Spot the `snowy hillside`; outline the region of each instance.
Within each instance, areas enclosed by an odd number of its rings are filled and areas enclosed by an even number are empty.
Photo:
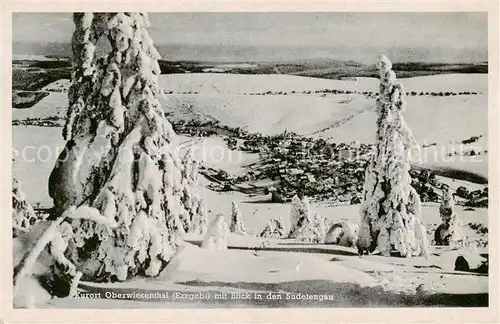
[[[342,90],[374,93],[378,91],[378,80],[371,78],[359,78],[355,81],[342,81],[284,75],[240,75],[203,73],[205,74],[181,74],[161,75],[160,84],[165,92],[173,91],[160,99],[167,112],[189,108],[192,112],[215,118],[225,125],[244,128],[251,132],[261,132],[265,134],[275,134],[287,130],[306,135],[316,132],[318,136],[340,142],[360,141],[366,143],[373,143],[375,112],[366,111],[374,106],[374,100],[359,94],[303,94],[304,91]],[[438,143],[461,140],[484,133],[487,126],[488,109],[487,104],[487,75],[469,75],[451,74],[420,77],[399,80],[408,92],[477,92],[477,95],[441,96],[407,96],[408,108],[404,116],[420,143]],[[44,88],[52,93],[30,109],[13,109],[13,119],[40,118],[57,115],[64,116],[67,104],[66,94],[52,91],[68,88],[68,80],[60,80]],[[249,95],[283,91],[288,94]],[[343,120],[347,117],[353,117],[348,120]]]
[[[378,79],[374,78],[361,77],[344,80],[334,80],[288,75],[248,75],[213,73],[187,73],[183,74],[165,74],[160,76],[160,86],[164,91],[178,93],[188,92],[202,94],[240,94],[261,93],[269,91],[274,92],[298,92],[330,89],[368,91],[378,92]],[[406,91],[427,92],[465,92],[463,91],[486,93],[488,89],[488,76],[484,74],[442,74],[444,75],[423,76],[397,79],[403,84]],[[59,80],[47,86],[42,90],[59,89],[64,90],[69,87],[69,80]]]
[[[278,134],[286,130],[306,135],[311,134],[319,130],[329,127],[336,122],[350,116],[360,114],[372,107],[373,103],[362,96],[344,95],[339,95],[327,97],[321,97],[317,95],[263,96],[204,94],[200,95],[168,95],[164,107],[168,111],[174,112],[174,116],[179,113],[179,107],[188,107],[192,112],[204,114],[214,118],[223,124],[233,127],[240,127],[252,133],[260,133],[268,135]]]
[[[161,75],[160,80],[161,88],[167,91],[180,92],[196,92],[202,94],[245,94],[271,91],[296,92],[330,89],[368,91],[378,92],[378,79],[361,77],[350,80],[336,80],[286,75],[248,75],[209,73],[198,74],[194,73],[187,74],[175,74]],[[462,92],[460,91],[487,92],[487,75],[481,74],[447,74],[441,75],[415,77],[407,79],[399,79],[407,91]]]
[[[357,88],[357,81],[343,81],[285,75],[245,75],[231,74],[209,73],[198,74],[194,73],[188,74],[178,74],[162,75],[160,78],[160,84],[161,88],[168,92],[173,91],[174,93],[183,92],[196,92],[202,94],[243,94],[258,93],[270,91],[275,92],[281,91],[292,92],[310,91],[334,88],[336,89],[351,90]]]
[[[174,119],[200,118],[204,120],[217,120],[223,125],[238,127],[252,133],[258,132],[267,135],[277,134],[286,130],[306,135],[328,139],[338,143],[358,141],[362,143],[374,143],[375,126],[374,98],[368,98],[360,93],[378,91],[378,80],[373,78],[361,78],[343,81],[284,75],[243,75],[203,73],[160,75],[160,83],[165,93],[174,92],[159,97],[166,112],[171,113]],[[466,147],[460,147],[459,143],[465,139],[487,133],[488,106],[487,101],[487,75],[475,74],[450,74],[399,79],[408,92],[476,92],[476,95],[436,96],[407,96],[408,108],[403,114],[419,143],[424,146],[434,143],[438,145],[425,150],[428,156],[470,149],[473,145],[476,151],[483,152],[488,149],[487,137]],[[64,117],[66,113],[67,99],[65,91],[69,85],[69,80],[59,80],[45,87],[51,93],[30,109],[13,109],[13,120],[22,120],[28,118]],[[468,163],[468,158],[426,161],[428,166],[465,169],[487,177],[487,154],[483,154],[481,159],[475,158],[473,163]],[[352,94],[313,93],[325,89],[361,92]],[[281,91],[288,94],[277,94]]]
[[[469,137],[485,133],[487,125],[488,115],[487,94],[482,95],[470,96],[435,97],[429,96],[411,96],[406,99],[409,108],[404,113],[405,119],[411,128],[418,141],[423,144],[440,143],[465,139]],[[375,122],[376,118],[375,112],[368,112],[340,126],[321,133],[322,137],[330,137],[340,142],[350,140],[354,135],[359,142],[371,143],[374,139],[376,126]]]

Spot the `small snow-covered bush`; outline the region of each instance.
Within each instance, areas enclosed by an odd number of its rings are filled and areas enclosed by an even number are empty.
[[[204,240],[202,244],[202,248],[216,251],[225,250],[227,249],[227,245],[228,229],[227,224],[222,214],[219,214],[211,223],[208,228]]]
[[[296,234],[295,238],[302,241],[312,243],[323,243],[326,233],[326,227],[325,220],[319,214],[315,214],[311,221],[307,218],[304,218],[304,220]]]
[[[326,219],[318,214],[315,214],[313,220],[313,227],[315,228],[317,236],[315,240],[319,243],[323,243],[326,235]]]
[[[339,222],[341,223],[336,223],[331,226],[326,234],[325,238],[324,243],[329,244],[334,244],[342,246],[351,247],[356,247],[358,236],[359,227],[358,224],[351,223],[345,222]]]

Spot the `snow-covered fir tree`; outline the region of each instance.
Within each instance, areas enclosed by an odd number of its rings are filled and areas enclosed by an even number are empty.
[[[312,221],[312,215],[311,215],[308,201],[306,197],[303,197],[301,200],[296,194],[292,199],[291,203],[290,212],[290,228],[289,237],[293,238],[297,237],[301,231],[306,225]]]
[[[151,276],[156,276],[171,258],[176,249],[175,241],[177,233],[182,233],[187,213],[181,201],[182,189],[182,164],[172,143],[175,135],[170,123],[165,118],[158,99],[159,91],[158,77],[160,73],[158,61],[160,56],[146,30],[149,25],[147,13],[74,13],[75,28],[72,41],[73,59],[72,85],[68,93],[69,105],[66,124],[63,133],[67,143],[50,176],[49,193],[53,199],[55,208],[53,219],[58,219],[70,206],[85,206],[94,207],[107,219],[117,224],[116,229],[85,219],[71,220],[73,234],[68,243],[67,257],[78,269],[82,269],[85,281],[99,278],[103,280],[115,279],[122,280],[139,273]]]
[[[20,182],[16,179],[16,175],[13,173],[12,182],[12,222],[13,220],[12,228],[15,230],[25,231],[29,231],[30,229],[38,219],[32,207],[26,200],[24,193],[22,192]]]
[[[191,233],[200,234],[205,234],[207,230],[208,209],[204,198],[203,197],[199,197],[196,202],[196,213],[194,214],[194,218],[191,223],[192,223],[192,226],[190,231]]]
[[[414,188],[410,186],[411,179],[409,174],[411,150],[417,145],[416,141],[401,114],[405,107],[405,93],[403,87],[396,83],[396,76],[392,68],[392,64],[386,56],[382,55],[378,59],[377,65],[380,75],[380,81],[379,96],[376,101],[376,110],[378,115],[375,153],[367,168],[363,193],[363,200],[360,211],[361,217],[360,231],[357,246],[361,254],[373,252],[377,250],[384,255],[389,255],[392,251],[397,252],[402,256],[428,256],[428,245],[425,228],[422,223],[420,217],[421,211],[420,198]]]
[[[192,233],[204,233],[204,228],[206,228],[206,207],[202,205],[204,202],[199,193],[199,186],[198,182],[199,176],[199,163],[194,159],[192,150],[189,150],[184,156],[182,160],[183,167],[182,178],[183,191],[181,199],[187,214],[183,219],[184,231]]]
[[[297,195],[292,198],[292,204],[290,213],[291,223],[291,228],[289,236],[291,238],[295,238],[302,241],[318,243],[323,242],[326,232],[326,227],[325,220],[317,214],[312,215],[309,205],[309,200],[305,197],[299,199]]]
[[[345,222],[340,222],[332,225],[327,232],[325,236],[324,243],[329,244],[334,244],[342,246],[351,247],[355,248],[357,243],[359,227],[358,224],[351,223]]]
[[[202,248],[210,250],[218,251],[227,249],[227,239],[229,231],[228,227],[223,215],[219,214],[213,219],[208,228],[203,242],[202,244]]]
[[[439,210],[440,215],[442,222],[438,227],[435,232],[435,245],[454,245],[456,246],[463,242],[465,238],[463,235],[461,222],[455,210],[454,205],[454,201],[453,196],[449,187],[444,185],[443,190],[443,194],[440,205]]]
[[[242,215],[240,210],[235,201],[232,202],[231,215],[231,221],[229,229],[231,233],[233,233],[241,235],[247,235],[247,233],[244,226],[243,221]]]

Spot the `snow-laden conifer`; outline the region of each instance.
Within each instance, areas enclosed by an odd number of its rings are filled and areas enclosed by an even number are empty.
[[[158,99],[159,91],[158,77],[160,73],[158,62],[160,56],[147,32],[149,24],[147,15],[143,13],[75,13],[74,17],[75,27],[72,43],[73,55],[72,85],[68,94],[69,106],[67,119],[63,134],[67,142],[51,174],[49,182],[49,194],[53,198],[55,209],[53,218],[60,217],[69,206],[87,206],[95,208],[103,217],[117,224],[116,229],[83,218],[70,221],[74,232],[70,239],[66,255],[83,273],[83,279],[90,280],[100,277],[122,280],[139,273],[155,277],[176,251],[175,240],[177,233],[182,233],[187,213],[181,201],[182,189],[182,163],[172,143],[175,135],[171,125],[166,119]]]
[[[453,197],[450,189],[447,185],[443,189],[443,194],[439,209],[439,212],[442,222],[438,227],[435,232],[435,241],[436,245],[452,245],[456,247],[465,242],[465,238],[462,231],[462,223],[459,218],[455,210]]]
[[[361,217],[359,237],[357,245],[360,253],[373,252],[377,250],[384,255],[388,255],[393,251],[408,257],[428,254],[428,245],[425,228],[420,219],[421,213],[420,198],[414,188],[410,186],[411,179],[409,174],[411,149],[416,146],[416,140],[404,120],[402,113],[406,105],[404,88],[396,82],[396,76],[392,68],[392,64],[386,56],[382,55],[378,59],[377,65],[380,75],[380,81],[379,96],[376,102],[376,110],[378,115],[375,153],[367,168],[363,193],[363,200],[360,211]]]
[[[181,198],[186,214],[182,219],[183,221],[184,229],[186,232],[203,234],[206,229],[206,217],[207,219],[206,205],[199,192],[199,185],[198,181],[199,177],[199,163],[194,159],[192,150],[189,150],[184,156],[182,160],[183,169],[182,174],[182,181],[183,189]]]
[[[295,238],[299,236],[304,227],[312,221],[312,216],[310,211],[308,199],[304,196],[301,200],[296,194],[292,199],[291,203],[290,212],[290,230],[289,235],[291,238]]]
[[[325,220],[318,214],[312,214],[307,197],[300,199],[295,195],[292,200],[292,204],[290,212],[291,224],[291,228],[289,236],[290,238],[294,238],[302,241],[314,243],[322,243],[326,233],[326,227]]]
[[[207,230],[207,225],[208,214],[207,205],[204,198],[203,197],[199,197],[196,202],[196,211],[194,215],[194,218],[191,225],[192,225],[191,232],[197,234],[205,234]]]
[[[229,229],[231,233],[233,233],[241,235],[247,235],[247,233],[243,223],[243,218],[240,210],[235,201],[232,202],[231,217],[231,221]]]

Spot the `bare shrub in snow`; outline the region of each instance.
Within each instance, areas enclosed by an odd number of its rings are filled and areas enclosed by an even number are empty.
[[[68,243],[67,257],[79,269],[83,270],[83,280],[108,279],[124,280],[139,273],[155,277],[171,258],[176,249],[175,239],[178,232],[182,232],[183,220],[187,214],[181,201],[182,187],[182,164],[172,144],[175,135],[170,124],[165,118],[158,97],[159,55],[146,29],[149,25],[147,15],[142,13],[74,13],[75,29],[72,43],[73,55],[72,85],[68,92],[69,106],[63,135],[67,141],[65,149],[59,157],[49,179],[49,193],[54,201],[55,210],[53,218],[58,218],[69,206],[91,206],[111,222],[116,222],[117,227],[112,229],[105,225],[84,219],[71,220],[73,234]]]
[[[421,208],[420,203],[420,198],[414,188],[410,186],[411,180],[409,173],[411,151],[417,144],[411,131],[406,124],[401,113],[405,107],[405,93],[401,85],[396,83],[396,76],[392,68],[392,64],[387,57],[380,55],[377,64],[380,74],[380,94],[376,102],[376,108],[378,116],[375,153],[367,168],[363,193],[363,200],[360,211],[361,221],[359,236],[357,246],[360,254],[369,253],[377,250],[384,255],[389,255],[392,251],[397,252],[402,256],[428,256],[428,245],[425,228],[420,219]]]
[[[241,235],[247,235],[247,233],[244,227],[242,215],[236,203],[233,200],[232,204],[231,217],[231,221],[229,229],[231,233],[233,233]]]
[[[271,218],[266,225],[266,226],[263,230],[258,236],[262,238],[278,238],[276,239],[282,238],[286,236],[286,233],[284,227],[283,222],[281,218]]]
[[[324,243],[329,244],[334,244],[342,246],[351,247],[355,248],[358,237],[359,226],[356,224],[345,222],[339,222],[341,223],[336,223],[331,226],[325,236]]]
[[[210,224],[207,230],[204,240],[202,244],[202,248],[212,250],[227,250],[227,238],[229,230],[228,229],[227,224],[222,214],[219,214]]]

